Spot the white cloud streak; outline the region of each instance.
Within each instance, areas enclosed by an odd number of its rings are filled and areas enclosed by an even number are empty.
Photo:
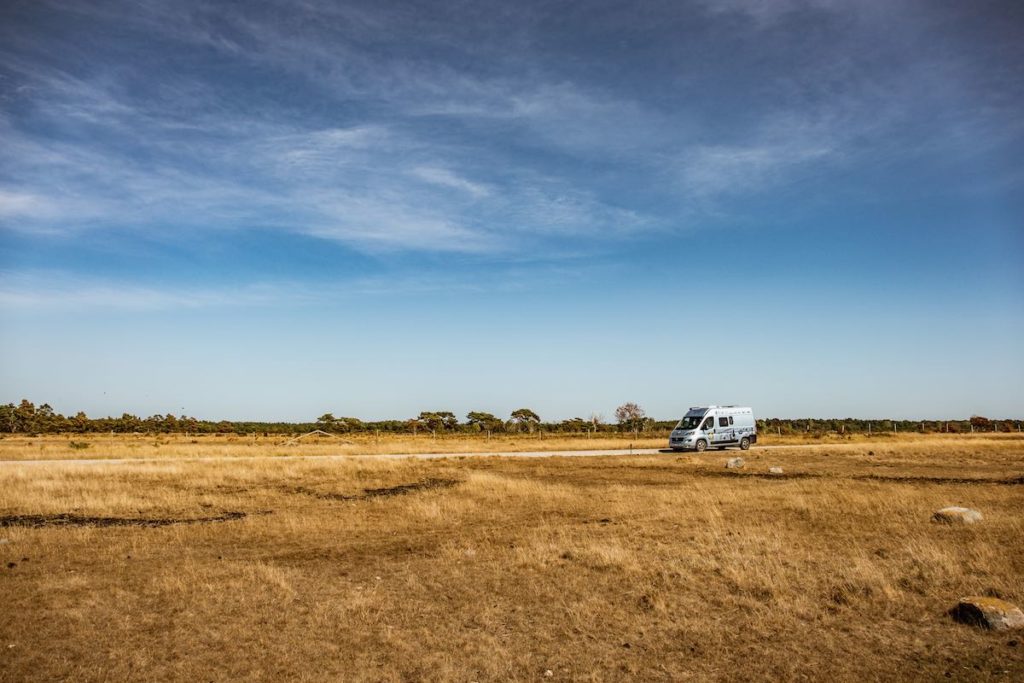
[[[422,166],[412,169],[411,173],[416,177],[429,183],[442,187],[451,188],[466,192],[477,198],[485,197],[491,194],[491,190],[485,185],[468,180],[444,168]]]
[[[578,82],[516,54],[516,67],[490,74],[402,54],[380,54],[365,37],[386,27],[412,42],[472,57],[487,46],[466,47],[442,21],[392,10],[308,2],[298,11],[239,12],[205,5],[186,10],[157,2],[88,4],[49,2],[55,11],[159,34],[164,39],[217,51],[227,63],[242,63],[314,91],[320,99],[354,114],[299,114],[285,102],[250,110],[238,106],[215,82],[165,73],[157,90],[140,96],[131,88],[132,66],[64,71],[7,48],[0,55],[17,82],[0,101],[0,133],[5,145],[0,167],[0,227],[24,232],[75,235],[100,227],[149,233],[174,228],[200,230],[267,228],[316,236],[368,251],[397,250],[512,254],[567,235],[611,242],[660,228],[684,206],[706,206],[784,186],[807,171],[841,164],[872,147],[863,143],[908,118],[914,93],[896,93],[903,81],[859,74],[859,63],[800,64],[802,76],[780,82],[780,96],[792,103],[738,119],[727,136],[707,132],[716,129],[683,107],[668,111],[613,89]],[[838,14],[846,9],[832,0],[732,1],[702,5],[711,17],[742,14],[766,29],[809,8]],[[654,209],[632,203],[625,187],[639,175],[660,186]],[[947,127],[970,132],[999,127],[1000,116],[987,113]],[[820,96],[830,82],[849,84],[841,96]],[[17,111],[30,111],[33,126],[26,126]]]
[[[0,183],[0,220],[5,228],[24,232],[78,234],[99,225],[145,232],[169,226],[226,230],[255,225],[312,235],[368,250],[413,250],[478,253],[508,251],[516,233],[535,235],[562,233],[569,221],[564,210],[552,212],[545,188],[552,180],[522,168],[504,168],[487,179],[473,178],[478,163],[466,149],[421,137],[415,129],[367,123],[344,127],[310,128],[283,119],[274,123],[233,116],[186,119],[160,113],[153,104],[140,105],[116,99],[114,89],[43,69],[25,74],[34,84],[31,99],[42,115],[74,133],[60,138],[44,138],[19,129],[9,117],[0,118],[0,127],[8,146],[3,166],[16,183]],[[602,218],[609,212],[598,199],[575,190],[573,229],[614,237],[617,229]],[[493,223],[513,205],[519,223]],[[129,145],[97,142],[110,139],[131,140]],[[521,105],[508,102],[509,113]],[[494,183],[504,175],[503,187]]]
[[[289,306],[329,306],[374,297],[401,297],[480,293],[513,292],[543,289],[586,276],[594,268],[577,264],[569,266],[544,263],[514,264],[488,267],[482,272],[459,274],[429,270],[418,272],[356,277],[326,282],[312,282],[300,280],[270,280],[233,284],[188,285],[163,283],[144,284],[137,281],[78,275],[72,272],[53,270],[0,270],[0,310],[12,314],[22,312],[58,312],[77,313],[93,311],[136,313],[214,309],[236,309]]]

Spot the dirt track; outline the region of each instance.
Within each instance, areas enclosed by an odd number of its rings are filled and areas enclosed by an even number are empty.
[[[90,458],[22,460],[0,460],[0,465],[41,465],[50,464],[73,465],[90,465],[101,464],[116,465],[144,463],[241,461],[248,460],[346,460],[358,458],[383,460],[392,459],[428,459],[496,457],[533,458],[558,457],[587,457],[670,454],[675,452],[669,449],[612,449],[608,450],[560,450],[523,452],[509,451],[483,451],[479,452],[356,454],[334,455],[274,455],[185,457],[181,456],[126,458]],[[811,448],[819,444],[801,444],[794,445],[756,446],[752,450]],[[730,449],[721,453],[732,452],[740,453],[739,449]],[[706,454],[718,452],[709,449]]]

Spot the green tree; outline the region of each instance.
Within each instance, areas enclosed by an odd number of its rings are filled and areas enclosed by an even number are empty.
[[[121,417],[116,420],[115,430],[123,433],[139,431],[143,425],[143,421],[135,415],[123,413]]]
[[[466,417],[468,425],[478,431],[498,431],[503,425],[503,421],[492,414],[485,412],[473,411],[468,413]]]
[[[49,404],[45,403],[37,408],[35,415],[35,430],[44,433],[50,433],[58,431],[64,420],[63,416],[56,413]]]
[[[454,430],[458,425],[458,420],[454,413],[447,411],[425,411],[420,413],[418,420],[433,431]]]
[[[71,427],[76,433],[84,433],[90,430],[91,422],[84,411],[79,411],[74,417],[70,419]]]
[[[11,403],[0,406],[0,431],[12,433],[16,430],[17,423],[16,414],[16,408],[13,403]]]
[[[349,432],[360,431],[364,429],[364,424],[360,419],[353,417],[342,417],[335,420],[334,425],[336,430],[342,432]]]
[[[163,418],[161,425],[161,429],[166,433],[174,433],[179,431],[179,421],[175,415],[168,413]]]
[[[579,417],[575,417],[562,421],[560,424],[562,431],[571,432],[580,432],[584,431],[590,427],[590,422]]]
[[[22,432],[34,432],[36,427],[36,421],[35,417],[36,413],[35,405],[26,399],[22,399],[19,405],[14,409],[15,421],[15,427],[13,431]]]
[[[517,431],[521,431],[525,427],[528,432],[532,433],[540,422],[540,417],[533,410],[526,408],[520,408],[511,412],[511,420]]]

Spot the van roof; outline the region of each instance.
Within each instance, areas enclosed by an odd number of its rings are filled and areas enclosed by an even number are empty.
[[[752,408],[746,406],[728,405],[721,406],[715,405],[710,405],[708,406],[697,406],[689,408],[689,412],[698,411],[704,411],[714,409],[725,409],[748,410],[752,410]]]

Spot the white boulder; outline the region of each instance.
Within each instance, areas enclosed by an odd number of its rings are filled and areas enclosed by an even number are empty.
[[[983,596],[972,596],[962,598],[952,612],[954,618],[958,621],[1000,631],[1024,628],[1024,612],[1013,604],[1000,599]]]
[[[968,508],[955,506],[951,506],[936,511],[932,516],[932,520],[936,522],[948,524],[972,524],[980,521],[984,518],[979,511]]]

